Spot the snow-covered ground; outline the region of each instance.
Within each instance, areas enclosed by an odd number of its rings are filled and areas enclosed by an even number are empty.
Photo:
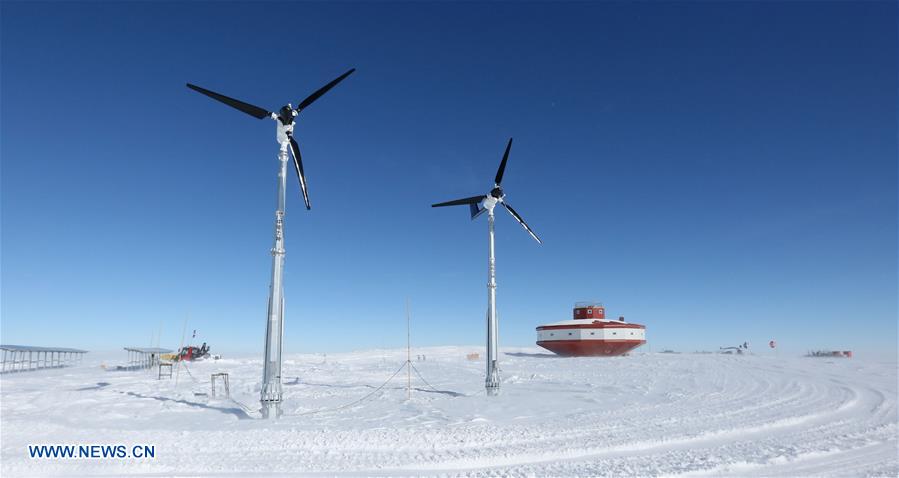
[[[852,359],[681,354],[641,354],[612,358],[558,358],[536,349],[504,349],[501,360],[504,382],[500,397],[486,397],[483,388],[484,362],[466,360],[466,353],[484,351],[476,347],[442,347],[413,350],[413,364],[433,389],[413,374],[412,400],[406,401],[406,371],[401,372],[381,390],[376,389],[404,363],[406,350],[380,350],[326,355],[288,355],[284,366],[285,414],[279,421],[262,421],[257,413],[261,360],[230,358],[191,364],[174,380],[156,380],[156,371],[108,371],[91,354],[80,367],[0,375],[1,475],[7,477],[42,475],[200,475],[223,476],[319,474],[380,475],[701,476],[898,476],[897,439],[897,363]],[[31,459],[28,444],[116,445],[155,445],[155,459]],[[232,399],[210,399],[209,377],[214,372],[230,373]],[[365,400],[334,410],[370,394]]]

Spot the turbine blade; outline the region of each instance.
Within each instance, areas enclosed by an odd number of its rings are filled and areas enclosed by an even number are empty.
[[[271,113],[261,108],[251,104],[243,102],[239,100],[222,95],[195,85],[187,83],[187,87],[214,99],[259,119],[263,119],[270,116]]]
[[[509,205],[503,201],[501,203],[504,207],[523,227],[530,235],[530,236],[540,244],[542,244],[542,242],[529,226],[525,222],[521,216]]]
[[[510,138],[506,147],[504,155],[496,175],[495,180],[495,185],[500,185],[502,180],[507,161],[509,156],[510,150],[512,143],[512,138]]]
[[[481,195],[467,198],[454,200],[441,203],[434,204],[430,207],[440,207],[473,204],[477,204],[487,196]]]
[[[355,71],[354,67],[337,78],[333,80],[321,88],[310,95],[305,99],[296,107],[296,111],[299,112],[307,107],[332,88]]]
[[[301,156],[298,145],[292,135],[289,137],[294,164],[299,181],[305,204],[307,210],[311,209],[310,203],[307,190],[306,181],[303,168]]]

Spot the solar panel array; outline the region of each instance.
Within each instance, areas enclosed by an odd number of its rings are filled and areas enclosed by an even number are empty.
[[[68,366],[81,361],[86,350],[61,347],[48,347],[13,345],[0,345],[2,352],[2,361],[0,361],[0,373],[28,371]]]

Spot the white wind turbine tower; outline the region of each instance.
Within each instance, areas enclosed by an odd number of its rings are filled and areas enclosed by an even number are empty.
[[[267,315],[263,379],[260,401],[263,418],[277,418],[281,413],[282,390],[281,379],[284,302],[283,286],[284,242],[283,220],[285,213],[285,197],[288,151],[293,152],[293,161],[307,211],[311,209],[299,147],[293,135],[295,120],[299,113],[337,84],[356,70],[351,69],[304,99],[295,109],[289,103],[281,108],[277,113],[214,92],[188,83],[187,87],[259,119],[270,118],[276,121],[276,137],[280,147],[278,158],[280,165],[278,177],[278,196],[275,217],[274,243],[271,253],[273,257],[270,292]]]
[[[461,205],[469,205],[472,221],[486,211],[488,215],[488,274],[487,341],[486,374],[485,386],[488,395],[497,395],[500,385],[500,379],[497,366],[498,344],[498,329],[495,298],[496,280],[495,273],[494,210],[497,204],[502,205],[524,228],[534,240],[541,244],[542,242],[521,217],[505,200],[505,195],[501,187],[501,183],[512,144],[512,138],[510,138],[495,178],[494,188],[487,194],[449,201],[432,205],[432,207],[439,207]]]

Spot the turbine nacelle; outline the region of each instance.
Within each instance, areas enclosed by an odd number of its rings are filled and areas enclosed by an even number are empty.
[[[497,204],[502,203],[502,199],[492,196],[486,196],[484,200],[481,203],[481,207],[486,209],[491,210],[495,208]]]
[[[276,138],[279,144],[284,144],[290,141],[293,135],[293,131],[295,124],[292,122],[288,124],[278,121],[276,125]]]

